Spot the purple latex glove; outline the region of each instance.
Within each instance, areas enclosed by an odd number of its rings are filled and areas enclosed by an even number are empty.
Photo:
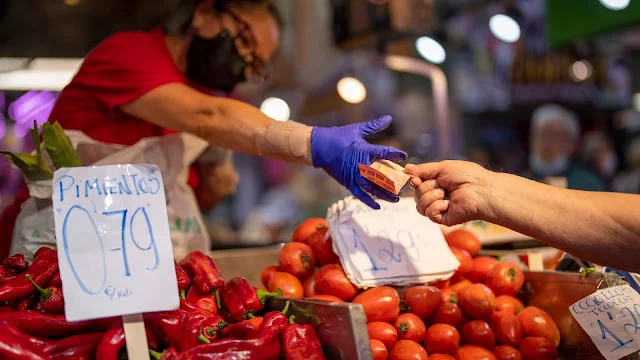
[[[371,135],[386,129],[393,119],[389,116],[385,116],[371,121],[340,127],[323,128],[314,126],[311,137],[312,162],[314,167],[321,168],[349,190],[354,196],[373,209],[381,208],[369,195],[373,195],[383,200],[397,202],[399,198],[365,179],[360,174],[358,164],[370,165],[374,160],[385,159],[392,161],[404,161],[408,154],[395,148],[370,144],[362,138]]]

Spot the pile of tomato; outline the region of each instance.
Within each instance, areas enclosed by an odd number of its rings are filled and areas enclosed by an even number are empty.
[[[304,221],[294,232],[292,242],[285,245],[279,255],[279,265],[267,267],[262,273],[262,282],[269,291],[281,288],[286,297],[303,297],[336,302],[348,301],[361,304],[367,317],[367,327],[374,360],[556,360],[560,333],[552,318],[542,309],[532,306],[525,306],[516,296],[524,284],[524,273],[516,263],[500,262],[493,257],[477,256],[482,246],[476,236],[461,228],[445,235],[451,250],[461,265],[450,279],[436,283],[409,287],[399,293],[395,288],[383,286],[361,291],[349,281],[332,249],[331,240],[327,233],[328,226],[324,219],[313,218]]]

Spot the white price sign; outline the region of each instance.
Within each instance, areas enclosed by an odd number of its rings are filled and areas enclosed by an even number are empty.
[[[616,360],[640,350],[640,294],[628,285],[621,285],[600,290],[571,305],[570,310],[575,319],[590,337],[604,357],[608,360]]]
[[[176,309],[180,305],[166,208],[163,180],[159,170],[155,165],[139,164],[118,165],[59,169],[55,172],[52,195],[60,270],[65,298],[65,312],[68,322]]]

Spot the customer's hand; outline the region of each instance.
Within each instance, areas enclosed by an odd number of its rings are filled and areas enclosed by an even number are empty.
[[[399,198],[365,179],[360,174],[358,164],[370,165],[372,161],[383,159],[394,161],[404,161],[407,157],[406,153],[392,147],[369,144],[363,137],[377,133],[388,127],[393,120],[389,115],[371,121],[339,127],[324,128],[320,127],[314,127],[311,138],[312,158],[314,167],[322,168],[331,176],[348,189],[357,198],[370,207],[376,209],[381,208],[369,195],[373,195],[383,200],[397,202]]]
[[[444,161],[435,163],[428,163],[417,165],[407,165],[405,169],[406,173],[417,177],[410,180],[411,185],[415,190],[415,198],[417,205],[417,211],[437,223],[450,226],[473,220],[483,219],[489,211],[488,198],[489,193],[488,189],[493,173],[474,163],[461,161]]]

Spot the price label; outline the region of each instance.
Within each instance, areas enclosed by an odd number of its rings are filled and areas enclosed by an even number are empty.
[[[168,221],[162,176],[157,166],[144,164],[120,165],[59,169],[54,175],[52,195],[60,270],[65,298],[65,312],[68,322],[148,312],[173,310],[179,307],[179,300]]]
[[[600,290],[571,305],[570,310],[575,319],[590,337],[601,353],[608,360],[616,360],[640,350],[640,294],[628,285],[622,285]]]

